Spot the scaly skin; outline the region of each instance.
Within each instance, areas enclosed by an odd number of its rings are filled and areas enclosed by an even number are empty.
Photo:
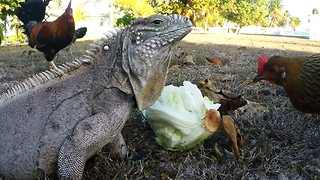
[[[43,72],[14,87],[0,97],[0,174],[11,179],[41,179],[58,167],[58,179],[81,179],[86,160],[104,146],[108,145],[122,157],[126,156],[128,152],[121,131],[133,108],[144,109],[153,104],[160,95],[165,83],[167,70],[170,60],[172,47],[191,31],[191,22],[183,16],[172,15],[168,16],[154,15],[147,18],[140,18],[133,21],[131,25],[124,29],[117,29],[106,34],[106,38],[95,43],[83,60],[58,67],[54,70]]]

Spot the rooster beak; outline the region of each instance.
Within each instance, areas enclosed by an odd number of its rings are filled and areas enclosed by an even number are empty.
[[[253,83],[256,83],[261,80],[264,79],[264,76],[259,75],[261,76],[258,75],[254,77],[256,78],[253,79]]]

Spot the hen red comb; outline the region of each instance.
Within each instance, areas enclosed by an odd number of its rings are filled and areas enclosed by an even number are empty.
[[[263,54],[259,57],[258,66],[258,72],[261,72],[263,68],[263,67],[268,60],[268,55],[264,54]]]

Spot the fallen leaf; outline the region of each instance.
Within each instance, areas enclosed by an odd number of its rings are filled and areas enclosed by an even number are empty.
[[[198,89],[200,90],[203,96],[207,96],[209,99],[215,103],[220,103],[221,105],[219,109],[218,110],[222,113],[226,113],[229,111],[233,111],[247,104],[247,101],[240,96],[230,91],[224,90],[218,90],[215,85],[213,79],[209,78],[197,84]]]
[[[195,63],[194,63],[192,55],[189,55],[189,54],[185,56],[183,60],[183,65],[195,65]]]
[[[238,50],[246,50],[246,46],[242,46],[237,49]]]
[[[211,63],[219,65],[224,65],[228,63],[229,61],[225,59],[219,58],[209,58],[205,57],[206,60]]]
[[[208,78],[203,81],[197,84],[197,86],[200,90],[200,88],[203,89],[208,89],[212,91],[213,92],[218,92],[220,91],[216,89],[215,83],[213,79],[212,78]]]
[[[234,121],[232,117],[228,115],[224,115],[223,117],[222,115],[222,125],[225,131],[228,135],[232,144],[232,149],[233,147],[234,154],[238,160],[240,153],[239,147],[243,146],[244,144],[244,140],[242,135],[240,131],[235,125]]]

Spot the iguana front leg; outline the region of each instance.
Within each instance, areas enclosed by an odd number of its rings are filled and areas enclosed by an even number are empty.
[[[113,149],[117,152],[119,157],[124,157],[128,151],[125,143],[123,138],[121,134],[121,130],[123,126],[125,121],[119,120],[121,121],[114,122],[114,120],[110,119],[110,114],[109,116],[104,113],[98,113],[80,122],[75,128],[72,135],[68,136],[61,147],[59,151],[58,160],[58,175],[59,179],[81,179],[83,172],[86,160],[92,156],[96,152],[104,146],[109,143],[111,143]]]

